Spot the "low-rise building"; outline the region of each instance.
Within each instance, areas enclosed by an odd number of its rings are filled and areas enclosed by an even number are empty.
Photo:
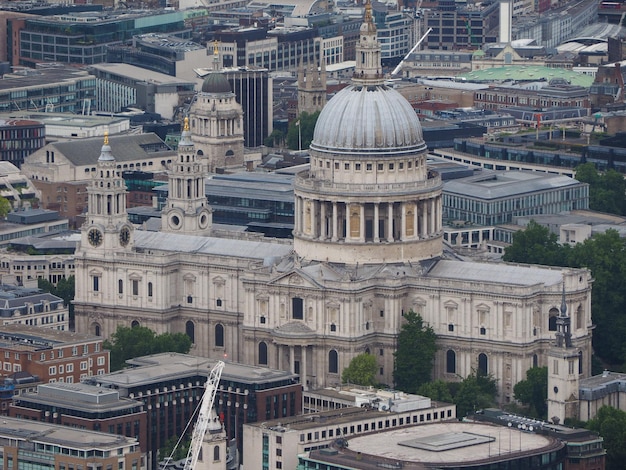
[[[0,318],[3,325],[16,324],[37,326],[65,331],[69,330],[69,314],[68,307],[61,298],[49,293],[43,292],[39,289],[26,288],[7,285],[0,285]]]
[[[21,324],[9,324],[0,326],[0,360],[2,364],[2,376],[8,376],[15,372],[26,371],[33,375],[38,376],[43,383],[63,382],[68,383],[77,383],[91,376],[109,373],[109,351],[102,348],[103,338],[91,335]]]
[[[68,230],[68,219],[60,218],[58,212],[44,209],[32,209],[26,210],[11,212],[7,214],[6,221],[0,223],[0,246],[7,246],[14,240],[24,237],[42,234],[57,233]],[[35,191],[34,187],[33,189],[25,192]],[[27,276],[21,280],[29,279]]]
[[[22,209],[32,207],[36,205],[40,197],[40,193],[34,185],[20,170],[15,164],[7,161],[0,161],[0,196],[5,198],[10,202],[13,209]],[[6,143],[0,139],[0,147]]]
[[[69,219],[70,227],[77,227],[82,223],[87,204],[87,185],[96,169],[103,138],[95,138],[51,143],[26,158],[21,170],[41,193],[41,207],[58,211],[60,215]],[[112,136],[108,138],[113,154],[123,156],[117,158],[117,168],[121,171],[133,171],[137,170],[157,172],[163,172],[176,156],[176,152],[169,147],[155,134],[145,134]]]
[[[146,468],[144,456],[136,439],[100,432],[91,431],[29,420],[4,417],[0,423],[0,437],[2,452],[2,459],[8,468],[103,469],[117,469],[142,470]]]
[[[589,201],[589,186],[567,176],[536,172],[516,171],[498,171],[483,170],[473,176],[445,182],[443,193],[443,219],[449,221],[461,221],[486,226],[510,223],[514,216],[528,216],[536,214],[547,214],[580,209],[588,209]]]
[[[456,405],[444,403],[433,403],[429,398],[416,396],[404,395],[401,398],[397,392],[379,393],[378,401],[364,401],[362,406],[343,407],[340,399],[326,392],[318,393],[312,392],[309,396],[309,409],[317,409],[318,396],[321,401],[332,400],[339,408],[289,418],[244,425],[244,440],[246,444],[243,456],[244,465],[254,468],[296,468],[298,463],[298,454],[328,447],[338,440],[346,440],[356,436],[378,434],[384,431],[400,432],[401,429],[413,429],[429,423],[447,421],[456,421]]]
[[[87,382],[105,388],[112,388],[119,391],[120,397],[126,397],[142,401],[147,411],[147,426],[150,431],[147,446],[149,468],[156,468],[158,450],[171,437],[180,436],[193,416],[196,407],[203,394],[206,381],[216,360],[175,353],[164,353],[134,359],[127,361],[130,367],[110,374],[93,377]],[[302,409],[302,388],[297,375],[264,367],[248,366],[227,362],[222,373],[215,399],[215,408],[225,426],[228,440],[236,439],[239,451],[243,451],[243,426],[247,423],[275,419],[282,419],[300,414]]]
[[[3,162],[9,162],[18,167],[20,166],[26,156],[45,145],[45,129],[44,124],[38,121],[27,119],[10,119],[6,120],[0,118],[0,160]]]
[[[45,423],[69,426],[73,428],[105,432],[133,438],[138,441],[142,453],[147,452],[147,438],[149,431],[147,427],[147,413],[144,408],[143,402],[139,400],[120,397],[119,391],[90,385],[82,383],[60,383],[38,384],[36,391],[22,394],[13,398],[13,403],[9,406],[8,415],[20,419],[28,419]]]

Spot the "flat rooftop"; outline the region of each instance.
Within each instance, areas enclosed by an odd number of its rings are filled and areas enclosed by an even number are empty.
[[[94,377],[98,383],[116,385],[122,388],[126,388],[152,384],[165,380],[188,377],[194,374],[206,377],[217,362],[216,360],[176,353],[163,353],[132,359],[127,361],[132,367],[105,375]],[[298,375],[283,371],[263,367],[251,366],[230,362],[226,362],[221,377],[222,381],[233,381],[252,384],[288,380],[296,380]]]
[[[62,66],[64,67],[44,68],[35,70],[33,69],[20,69],[8,74],[4,75],[4,77],[0,82],[0,92],[15,89],[20,89],[30,87],[43,87],[47,88],[54,87],[56,83],[69,82],[93,78],[86,70],[80,70],[70,66]]]
[[[74,332],[21,324],[0,325],[0,345],[3,347],[12,348],[17,347],[21,349],[47,349],[56,346],[64,345],[81,344],[87,342],[102,341],[102,338],[92,335]]]
[[[444,193],[470,197],[487,201],[543,191],[547,191],[579,185],[578,181],[567,176],[540,172],[522,171],[496,171],[484,170],[473,176],[444,182]]]
[[[511,428],[481,423],[445,422],[413,426],[385,432],[379,432],[348,439],[350,452],[359,452],[364,456],[368,455],[393,459],[406,462],[419,462],[427,464],[439,464],[458,462],[466,465],[472,462],[495,457],[508,458],[520,453],[532,453],[557,447],[564,445],[552,438]]]
[[[104,433],[74,428],[67,426],[13,418],[3,416],[0,422],[0,437],[12,438],[21,441],[39,442],[49,444],[56,444],[65,447],[84,450],[99,450],[116,449],[122,446],[139,445],[136,439],[114,434]]]
[[[119,63],[102,63],[89,66],[89,69],[108,73],[109,74],[130,78],[139,82],[149,82],[158,85],[165,85],[188,84],[195,85],[195,83],[154,71],[148,71],[143,68],[127,64]]]

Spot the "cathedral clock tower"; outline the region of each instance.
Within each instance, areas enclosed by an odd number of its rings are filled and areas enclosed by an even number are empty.
[[[561,307],[557,321],[556,345],[548,353],[548,394],[547,398],[548,410],[548,419],[556,424],[562,424],[566,418],[578,418],[578,394],[580,373],[579,369],[580,361],[579,350],[572,346],[571,325],[570,318],[567,313],[567,307],[565,299],[565,288],[563,284],[563,290]]]
[[[104,141],[98,161],[96,171],[87,189],[88,195],[88,210],[86,221],[81,230],[81,246],[86,249],[106,252],[112,250],[118,251],[131,248],[133,241],[133,227],[128,221],[126,209],[126,202],[127,190],[119,168],[109,145],[108,133],[105,133]]]
[[[166,205],[162,211],[162,231],[192,235],[210,235],[212,222],[212,212],[208,204],[205,192],[205,175],[207,170],[205,160],[196,153],[195,146],[192,140],[189,125],[189,118],[185,117],[183,130],[178,147],[178,160],[173,162],[169,174],[168,197]]]

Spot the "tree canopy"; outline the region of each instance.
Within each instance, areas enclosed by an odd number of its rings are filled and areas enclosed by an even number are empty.
[[[475,371],[464,379],[458,386],[456,392],[453,396],[453,401],[456,405],[457,409],[457,417],[462,418],[473,413],[477,410],[495,406],[496,402],[495,399],[497,392],[497,382],[494,377],[480,373]]]
[[[408,393],[416,393],[421,386],[431,380],[434,359],[436,351],[436,336],[432,327],[425,325],[421,316],[412,310],[404,315],[405,321],[401,328],[397,341],[397,348],[394,354],[394,368],[393,375],[396,388]]]
[[[110,367],[111,371],[119,370],[124,368],[126,360],[138,357],[165,352],[169,352],[188,353],[192,344],[191,340],[185,333],[165,333],[157,336],[154,331],[146,327],[138,326],[134,327],[118,326],[116,332],[112,334],[110,338],[103,343],[104,348],[110,350]]]
[[[587,428],[598,433],[604,440],[604,447],[606,451],[606,470],[622,470],[626,461],[626,412],[619,409],[607,406],[604,406],[598,410],[597,416],[587,422]]]
[[[12,208],[11,204],[8,199],[4,197],[0,197],[0,217],[3,218],[10,212]]]
[[[376,385],[376,375],[378,367],[376,359],[374,356],[368,353],[363,353],[353,358],[348,367],[345,368],[342,373],[342,382],[366,386]]]
[[[548,371],[547,367],[533,367],[526,372],[526,379],[519,382],[514,386],[514,393],[515,399],[528,406],[530,415],[539,419],[547,419],[547,404],[546,402],[548,390]]]
[[[319,111],[311,114],[305,112],[301,113],[297,119],[290,123],[287,134],[287,145],[289,149],[296,150],[302,149],[303,150],[308,149],[313,138],[314,129],[319,115]]]
[[[589,184],[589,209],[598,211],[621,215],[626,215],[626,181],[622,174],[612,169],[599,173],[593,163],[586,163],[576,167],[576,180]]]
[[[592,317],[596,328],[593,335],[594,353],[606,363],[617,369],[622,368],[626,360],[626,346],[622,340],[626,334],[626,316],[622,312],[626,311],[626,292],[623,288],[626,283],[626,242],[617,231],[610,229],[603,233],[595,234],[590,238],[572,247],[555,243],[554,236],[546,229],[532,220],[526,229],[515,234],[512,245],[506,248],[504,257],[505,261],[576,267],[585,267],[590,270],[594,280],[592,292]]]

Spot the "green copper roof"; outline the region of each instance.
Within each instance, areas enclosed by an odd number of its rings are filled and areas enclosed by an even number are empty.
[[[594,80],[592,76],[585,75],[565,69],[536,66],[507,66],[505,67],[491,68],[469,72],[459,76],[469,81],[477,81],[482,82],[489,81],[524,80],[528,81],[545,79],[549,81],[554,78],[561,78],[566,80],[572,84],[585,87],[590,87]]]

